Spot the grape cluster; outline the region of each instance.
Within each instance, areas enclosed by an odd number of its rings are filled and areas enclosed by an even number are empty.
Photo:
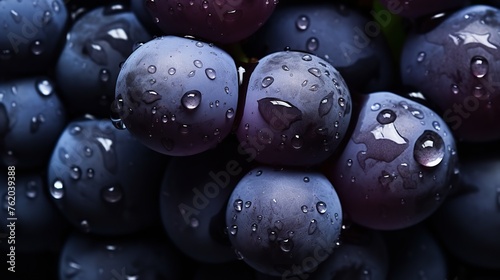
[[[488,0],[435,1],[361,0],[105,0],[0,0],[0,162],[5,172],[0,173],[2,279],[250,279],[393,279],[500,279],[500,99],[500,1]]]

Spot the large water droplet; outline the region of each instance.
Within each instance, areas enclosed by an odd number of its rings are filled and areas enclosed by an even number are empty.
[[[489,68],[489,64],[487,60],[484,57],[480,56],[476,56],[471,59],[470,69],[472,74],[472,75],[476,77],[477,78],[483,78],[488,72]]]
[[[314,219],[313,218],[310,222],[308,229],[308,234],[311,235],[316,231],[317,227],[317,221]]]
[[[64,194],[64,185],[61,179],[56,179],[52,185],[50,187],[50,193],[52,196],[54,198],[59,200],[59,199],[63,198]]]
[[[280,249],[284,252],[289,252],[293,249],[293,245],[294,245],[292,240],[288,238],[280,241]]]
[[[304,31],[308,29],[310,22],[308,17],[304,15],[298,17],[295,23],[297,29],[301,31]]]
[[[327,213],[326,212],[327,210],[327,206],[325,202],[321,201],[319,201],[318,203],[317,201],[316,207],[317,211],[321,214]]]
[[[48,96],[52,94],[54,90],[54,88],[52,84],[49,80],[44,79],[37,82],[36,86],[37,92],[43,96]]]
[[[242,211],[243,207],[243,201],[240,199],[238,199],[233,202],[233,206],[235,210],[235,211],[240,212]]]
[[[397,116],[395,112],[389,109],[383,109],[377,116],[377,121],[381,124],[388,124],[393,122],[396,120]]]
[[[118,185],[116,186],[108,187],[104,187],[101,191],[101,195],[104,201],[110,203],[115,203],[119,202],[122,198],[123,197],[123,193],[122,188]]]
[[[206,68],[205,71],[206,76],[211,80],[217,79],[216,78],[216,71],[214,69],[210,68]]]
[[[181,103],[183,107],[189,110],[191,110],[195,109],[200,105],[202,96],[201,92],[200,92],[196,90],[192,90],[187,92],[183,95],[181,99]]]
[[[318,109],[318,115],[322,117],[328,114],[331,110],[333,106],[333,98],[334,92],[332,91],[326,96],[321,99]]]
[[[445,153],[445,147],[444,142],[440,135],[433,131],[427,130],[417,139],[414,148],[414,157],[417,162],[422,165],[426,167],[434,167],[441,163],[444,157]]]
[[[270,76],[268,76],[264,78],[261,83],[262,87],[265,88],[269,87],[274,81],[274,78]]]
[[[306,47],[308,51],[312,52],[316,51],[319,47],[319,42],[317,38],[313,37],[312,37],[308,39],[306,43]]]
[[[289,102],[274,98],[264,98],[257,101],[258,105],[259,112],[265,121],[273,128],[280,131],[284,131],[290,127],[292,123],[302,119],[302,112],[295,106]]]

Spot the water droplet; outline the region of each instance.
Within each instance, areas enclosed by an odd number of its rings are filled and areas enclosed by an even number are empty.
[[[172,67],[168,69],[168,74],[170,75],[174,75],[176,73],[176,69]]]
[[[79,180],[81,177],[81,169],[77,166],[72,166],[70,169],[70,173],[69,171],[70,177],[74,180]]]
[[[188,73],[188,77],[194,77],[196,73],[196,72],[197,71],[193,70]]]
[[[310,182],[310,178],[309,177],[305,177],[304,176],[303,181],[307,183]]]
[[[303,205],[301,206],[301,210],[303,213],[307,213],[308,211],[308,207],[305,205]]]
[[[150,65],[147,69],[148,73],[152,74],[156,73],[157,70],[156,66],[152,65]]]
[[[22,18],[21,14],[20,16],[19,13],[14,10],[11,10],[10,12],[12,19],[13,17],[14,22],[19,23],[21,22]]]
[[[64,273],[67,279],[72,279],[76,276],[81,272],[81,265],[71,260],[68,260],[67,263]]]
[[[235,211],[240,212],[242,211],[243,207],[243,201],[240,199],[238,199],[233,202],[233,206],[235,210]]]
[[[193,62],[194,66],[198,68],[202,68],[203,67],[203,63],[199,60],[194,60]]]
[[[377,116],[377,121],[381,124],[385,125],[386,124],[393,123],[396,119],[397,116],[394,111],[393,111],[389,109],[383,109]]]
[[[321,75],[321,71],[317,68],[309,68],[308,71],[310,73],[316,77],[320,77]]]
[[[436,201],[440,201],[441,200],[441,196],[440,193],[436,193],[435,195],[435,199]]]
[[[338,103],[340,107],[344,107],[346,104],[346,102],[344,98],[340,97],[338,100]]]
[[[43,124],[45,122],[45,118],[44,115],[40,114],[37,116],[33,116],[30,123],[30,132],[32,133],[36,133],[39,129],[42,123]]]
[[[63,182],[59,179],[56,179],[50,188],[50,192],[53,198],[58,199],[58,200],[64,197],[64,186]]]
[[[43,96],[48,96],[52,94],[54,90],[54,88],[52,84],[49,80],[44,79],[37,82],[36,87],[37,90],[39,94],[40,94]]]
[[[312,56],[311,55],[307,55],[307,54],[303,56],[302,59],[302,60],[307,61],[312,61]]]
[[[307,50],[311,52],[316,51],[319,47],[319,42],[317,38],[313,37],[312,37],[307,40],[306,45]]]
[[[190,222],[190,226],[193,228],[197,228],[199,225],[199,220],[197,218],[193,217],[191,217]]]
[[[308,29],[309,25],[309,18],[307,16],[303,15],[298,17],[295,23],[297,29],[301,31],[304,31]]]
[[[263,171],[262,173],[262,170],[258,170],[256,173],[256,175],[257,177],[262,175]]]
[[[230,94],[230,90],[229,87],[226,86],[224,89],[224,90],[226,94]]]
[[[289,252],[293,249],[293,245],[294,245],[292,240],[288,238],[280,241],[280,249],[284,252]]]
[[[115,203],[119,202],[122,198],[123,197],[123,193],[122,189],[118,184],[117,186],[107,187],[103,188],[101,191],[101,195],[104,201],[110,203]]]
[[[316,231],[317,227],[317,221],[314,219],[313,218],[310,222],[308,229],[308,234],[311,235]]]
[[[477,78],[482,78],[486,75],[487,75],[489,68],[489,64],[487,60],[484,57],[480,56],[476,56],[471,59],[471,60],[470,68],[472,75],[476,77]]]
[[[183,95],[181,99],[181,103],[186,109],[191,110],[195,109],[200,105],[202,96],[201,92],[200,92],[196,90],[192,90],[187,92]]]
[[[451,86],[451,90],[453,94],[457,94],[459,93],[459,89],[457,85],[456,84],[452,84]]]
[[[251,226],[251,230],[252,232],[256,232],[258,228],[258,225],[255,223],[254,222]]]
[[[264,78],[261,83],[262,87],[265,88],[269,87],[274,81],[274,78],[272,77],[268,76]]]
[[[232,119],[234,117],[235,113],[233,108],[231,108],[227,110],[226,113],[226,118],[228,119]]]
[[[37,40],[31,44],[31,50],[34,55],[41,55],[44,51],[45,50],[44,45],[41,41]]]
[[[196,46],[200,48],[204,46],[204,44],[203,43],[198,41],[198,42],[195,43]]]
[[[188,134],[190,130],[190,126],[186,124],[183,124],[179,126],[179,132],[184,135]]]
[[[83,231],[87,233],[90,232],[90,226],[87,220],[83,220],[80,222],[80,226]]]
[[[58,13],[60,10],[60,6],[58,2],[57,1],[53,1],[52,4],[52,8],[54,11],[54,12]]]
[[[244,258],[243,254],[239,251],[235,249],[236,259],[239,260],[243,260]]]
[[[318,113],[320,117],[322,117],[328,114],[331,110],[333,106],[333,98],[334,92],[330,92],[329,94],[321,99],[318,109]]]
[[[484,97],[486,93],[482,85],[478,84],[480,85],[476,85],[473,90],[473,96],[477,98],[479,98],[479,99]]]
[[[289,71],[290,70],[288,66],[286,65],[282,65],[282,69],[285,71]]]
[[[406,202],[404,198],[401,198],[400,202],[402,206],[403,205],[406,203]]]
[[[434,128],[435,129],[438,131],[442,130],[441,129],[441,126],[439,122],[435,121],[432,123],[432,125]]]
[[[31,199],[35,198],[37,195],[37,183],[34,181],[29,181],[26,186],[26,196]]]
[[[381,106],[379,103],[374,103],[370,108],[372,111],[376,111],[380,110]]]
[[[303,143],[303,142],[302,138],[298,135],[294,135],[291,140],[291,144],[294,149],[300,149],[302,147]]]
[[[90,178],[90,179],[94,177],[94,170],[92,168],[88,168],[90,169],[87,169],[87,177]]]
[[[245,208],[250,208],[252,204],[251,201],[246,201],[245,204]]]
[[[204,9],[208,9],[209,5],[208,1],[207,0],[203,0],[202,5],[202,6]]]
[[[419,54],[418,52],[417,58],[417,62],[422,62],[425,58],[426,56],[425,52],[420,52]]]
[[[281,131],[288,129],[291,125],[293,123],[302,119],[302,112],[297,107],[290,103],[279,99],[271,98],[265,98],[258,100],[258,106],[259,112],[265,121],[274,129]]]
[[[259,222],[262,221],[263,217],[262,215],[258,215],[257,218],[257,219]]]
[[[325,213],[327,209],[327,205],[323,201],[319,201],[318,203],[317,201],[316,207],[317,211],[321,214],[324,214]]]
[[[205,71],[206,76],[211,80],[217,79],[216,78],[216,71],[214,69],[210,68],[206,68]]]
[[[276,241],[277,237],[277,233],[274,231],[270,231],[269,234],[268,239],[269,237],[269,240],[273,242]]]
[[[444,157],[445,151],[445,147],[444,142],[440,135],[433,131],[427,130],[417,139],[414,148],[414,157],[417,162],[422,165],[426,167],[434,167],[441,163]]]

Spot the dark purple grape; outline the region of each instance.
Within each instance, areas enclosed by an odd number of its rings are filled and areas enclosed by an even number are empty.
[[[432,218],[433,225],[439,238],[450,253],[459,260],[477,267],[500,270],[500,240],[498,236],[500,229],[500,172],[500,153],[496,149],[469,156],[461,161],[460,183],[456,191],[444,203]]]
[[[193,155],[213,148],[231,132],[237,110],[238,98],[238,76],[234,60],[224,51],[214,45],[191,39],[173,36],[163,36],[146,43],[133,52],[123,65],[118,77],[115,102],[112,107],[112,119],[117,127],[126,128],[146,146],[160,153],[177,156]]]
[[[60,0],[42,0],[40,1],[0,1],[0,22],[2,31],[0,33],[0,76],[8,75],[45,75],[48,68],[53,65],[62,40],[67,23],[68,13],[64,2]]]
[[[79,116],[88,113],[100,118],[107,118],[109,114],[109,109],[115,95],[116,80],[120,71],[120,65],[132,52],[135,44],[142,42],[149,41],[151,37],[132,12],[123,5],[116,4],[96,8],[85,13],[74,22],[67,34],[65,45],[61,52],[56,65],[56,75],[58,84],[61,90],[61,96],[73,116]]]
[[[4,166],[13,165],[20,169],[28,169],[45,167],[60,134],[64,129],[67,120],[65,108],[56,93],[56,85],[47,76],[34,76],[34,77],[14,79],[0,82],[0,143],[1,161]]]
[[[90,235],[86,235],[79,232],[72,232],[65,241],[64,247],[61,251],[59,265],[59,279],[63,280],[70,279],[90,280],[127,279],[181,279],[181,270],[179,266],[182,263],[176,255],[177,252],[172,249],[169,243],[155,235],[148,232],[144,234],[119,237],[105,237]]]
[[[0,175],[0,195],[1,207],[0,218],[3,222],[0,232],[5,233],[11,238],[0,239],[0,248],[3,250],[14,246],[16,254],[58,254],[63,244],[62,240],[70,227],[66,220],[52,203],[47,192],[44,172],[34,171],[27,172],[10,168],[2,168],[2,172]],[[9,175],[11,183],[8,185],[7,170],[12,171]]]
[[[403,83],[416,88],[431,102],[436,104],[440,114],[452,130],[454,135],[460,141],[473,142],[482,142],[500,140],[500,125],[498,121],[500,109],[500,95],[498,94],[500,87],[496,73],[500,66],[497,62],[499,57],[497,49],[500,45],[500,36],[497,31],[500,19],[500,14],[497,8],[481,5],[474,5],[460,10],[448,16],[443,22],[433,29],[423,34],[417,34],[413,33],[409,35],[402,53],[401,68]]]
[[[156,23],[165,34],[182,36],[187,35],[193,36],[205,41],[224,44],[233,43],[240,41],[248,37],[264,24],[274,11],[278,1],[276,0],[255,0],[251,1],[241,0],[159,0],[145,0],[147,8]]]
[[[273,276],[291,277],[295,275],[306,276],[310,273],[333,252],[340,234],[343,216],[339,199],[331,183],[321,174],[317,172],[286,169],[274,169],[270,167],[262,166],[253,169],[240,180],[229,198],[226,213],[226,222],[229,239],[239,258],[258,271]]]
[[[269,55],[261,59],[250,76],[242,116],[236,133],[241,144],[241,148],[261,163],[276,165],[305,166],[318,165],[332,155],[344,137],[351,119],[351,95],[342,77],[337,70],[326,61],[316,56],[301,52],[291,51],[281,51]]]
[[[320,264],[317,271],[312,274],[311,280],[336,279],[355,279],[386,280],[389,268],[389,256],[385,241],[380,232],[353,225],[343,230],[341,234],[341,244],[326,261]]]
[[[162,221],[167,234],[177,247],[186,255],[197,261],[205,263],[222,263],[236,260],[236,255],[230,244],[225,231],[225,216],[227,201],[237,183],[249,170],[249,163],[241,155],[237,153],[236,140],[231,138],[224,141],[221,146],[196,155],[181,157],[173,157],[170,161],[164,174],[161,191],[160,206]]]
[[[162,173],[166,165],[166,157],[145,147],[128,132],[115,129],[109,120],[89,119],[72,121],[62,133],[52,154],[48,167],[48,187],[52,200],[72,225],[80,231],[103,235],[120,235],[132,233],[159,223],[159,205],[158,196],[160,189]]]
[[[347,216],[355,223],[374,229],[389,230],[405,228],[421,222],[431,215],[442,203],[450,191],[453,177],[458,169],[455,141],[450,130],[438,115],[426,107],[408,99],[389,92],[375,92],[363,97],[359,105],[359,117],[350,138],[343,151],[336,157],[332,159],[333,164],[326,171],[338,193]]]
[[[264,26],[257,31],[250,39],[245,41],[243,45],[246,55],[260,57],[286,49],[308,52],[316,55],[327,61],[338,70],[346,81],[351,93],[364,93],[381,90],[387,90],[394,84],[395,71],[388,45],[381,32],[381,24],[388,24],[391,19],[384,19],[379,23],[372,21],[358,10],[342,4],[324,1],[317,3],[302,2],[298,4],[279,6]]]
[[[448,261],[447,256],[440,243],[435,237],[433,233],[427,228],[425,224],[420,224],[405,229],[394,231],[384,232],[385,239],[389,249],[391,265],[387,279],[391,280],[410,279],[447,279],[448,275]]]

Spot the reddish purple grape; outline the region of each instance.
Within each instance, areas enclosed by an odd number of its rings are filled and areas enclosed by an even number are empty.
[[[431,215],[441,204],[448,194],[451,187],[452,177],[457,166],[456,146],[450,130],[439,116],[426,107],[408,99],[389,92],[375,92],[363,98],[360,104],[358,121],[348,142],[339,156],[332,159],[333,163],[332,167],[327,168],[327,172],[341,199],[344,211],[352,222],[374,229],[388,230],[405,228],[421,222]]]
[[[190,35],[206,41],[225,44],[230,43],[234,43],[246,38],[252,34],[263,25],[273,12],[278,2],[277,0],[179,0],[146,0],[146,7],[155,21],[162,31],[169,35]]]

